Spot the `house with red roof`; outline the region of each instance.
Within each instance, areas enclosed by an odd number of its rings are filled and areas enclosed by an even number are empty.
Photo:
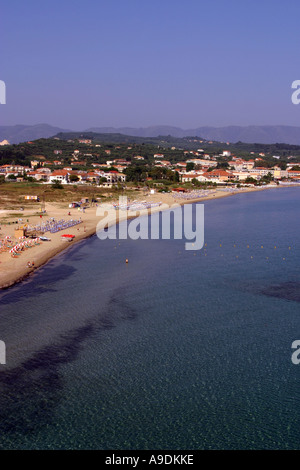
[[[57,181],[61,183],[62,184],[68,184],[69,182],[69,178],[70,172],[66,170],[54,170],[50,176],[49,174],[49,182],[52,183]]]

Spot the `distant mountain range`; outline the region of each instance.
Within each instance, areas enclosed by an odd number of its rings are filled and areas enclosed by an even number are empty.
[[[36,125],[26,125],[4,126],[0,126],[0,141],[4,140],[8,140],[12,144],[17,144],[21,142],[25,142],[42,138],[48,138],[53,136],[60,132],[69,132],[69,130],[66,130],[46,124],[38,124]]]
[[[211,140],[221,142],[228,142],[235,143],[240,141],[247,143],[260,143],[264,144],[281,143],[300,145],[300,127],[284,126],[237,126],[215,127],[201,127],[184,130],[178,127],[164,126],[153,126],[145,128],[131,128],[127,127],[121,128],[113,128],[107,127],[91,128],[87,130],[99,133],[118,133],[143,137],[153,137],[170,135],[179,138],[191,136],[197,136],[207,140]]]
[[[86,132],[105,133],[117,133],[140,137],[153,137],[170,135],[179,138],[191,136],[199,137],[208,140],[236,143],[237,142],[270,144],[273,143],[282,143],[294,145],[300,145],[300,127],[286,126],[237,126],[215,127],[201,127],[186,130],[176,127],[162,125],[143,128],[121,127],[123,128],[103,127],[95,127],[83,130],[82,133]],[[0,141],[5,139],[12,143],[18,143],[41,138],[49,138],[61,132],[73,132],[68,129],[63,129],[45,124],[25,126],[27,125],[4,126],[0,126]]]

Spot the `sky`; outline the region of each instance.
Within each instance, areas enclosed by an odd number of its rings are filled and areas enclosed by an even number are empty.
[[[291,104],[292,82],[300,78],[299,54],[300,50],[299,0],[59,0],[0,0],[0,79],[6,83],[6,105],[0,105],[0,125],[48,123],[65,129],[82,130],[92,127],[145,127],[155,125],[169,125],[189,129],[201,126],[253,125],[300,125],[300,105]]]

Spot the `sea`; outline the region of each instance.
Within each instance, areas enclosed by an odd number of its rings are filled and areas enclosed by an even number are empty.
[[[97,235],[76,244],[53,259],[22,282],[0,293],[0,338],[6,344],[6,365],[0,365],[0,449],[79,449],[148,450],[247,449],[300,449],[300,366],[292,362],[292,343],[300,338],[300,188],[276,188],[204,202],[204,247],[199,250],[185,250],[185,240],[100,240]]]

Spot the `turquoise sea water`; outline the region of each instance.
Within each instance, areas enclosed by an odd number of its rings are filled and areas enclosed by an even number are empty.
[[[184,240],[100,241],[96,236],[78,244],[46,265],[24,282],[0,294],[0,338],[7,344],[7,366],[0,365],[0,449],[300,449],[300,367],[291,362],[291,343],[300,337],[300,251],[299,240],[300,218],[300,189],[281,188],[205,202],[205,247],[199,251],[184,251]]]

